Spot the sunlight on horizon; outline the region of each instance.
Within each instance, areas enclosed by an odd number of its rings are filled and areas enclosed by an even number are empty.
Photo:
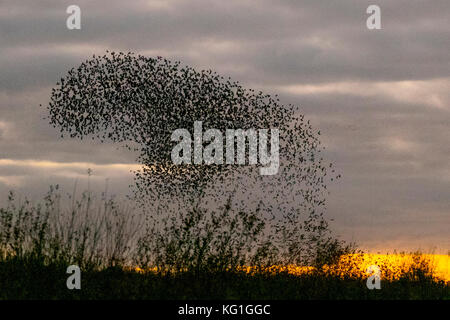
[[[348,277],[356,279],[366,279],[371,275],[366,272],[369,266],[374,265],[378,266],[381,271],[381,280],[395,281],[410,273],[414,274],[414,270],[425,271],[425,275],[431,275],[435,281],[443,281],[450,284],[450,255],[426,254],[364,254],[353,254],[343,255],[337,263],[333,265],[324,265],[322,269],[326,274],[331,276]],[[316,268],[311,266],[286,265],[288,266],[274,265],[264,269],[264,271],[274,274],[284,272],[298,276],[315,273]],[[238,270],[251,274],[259,273],[260,268],[255,266],[246,266],[238,268]],[[140,273],[149,272],[158,272],[156,267],[145,270],[136,266],[133,270]]]

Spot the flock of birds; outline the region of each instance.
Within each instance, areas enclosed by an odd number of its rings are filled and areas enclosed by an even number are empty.
[[[309,123],[294,105],[282,105],[277,97],[244,88],[240,84],[209,70],[198,70],[161,57],[152,58],[130,53],[107,52],[102,56],[94,56],[69,71],[53,88],[48,107],[50,124],[59,129],[62,137],[99,139],[103,142],[114,142],[139,153],[137,160],[143,167],[135,172],[135,184],[132,189],[136,199],[143,203],[152,203],[166,199],[170,203],[202,198],[212,206],[235,191],[238,210],[261,210],[272,223],[277,233],[283,233],[293,248],[297,245],[299,231],[317,233],[326,229],[326,222],[323,216],[328,181],[336,177],[331,164],[325,162],[320,153],[322,148],[318,136]],[[258,166],[238,165],[200,165],[190,164],[174,165],[171,159],[171,151],[174,145],[171,139],[172,131],[181,128],[193,129],[194,121],[203,121],[203,127],[219,129],[250,129],[277,128],[280,133],[280,168],[276,176],[260,176]]]

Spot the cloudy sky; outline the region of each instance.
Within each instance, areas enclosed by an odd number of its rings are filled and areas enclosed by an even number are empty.
[[[112,145],[62,139],[44,118],[52,87],[68,70],[94,54],[102,54],[107,50],[130,51],[149,56],[161,55],[198,68],[212,69],[241,82],[244,86],[279,95],[282,102],[296,104],[322,134],[326,157],[335,164],[344,178],[331,186],[327,215],[335,220],[331,227],[344,239],[356,241],[362,248],[374,251],[410,250],[417,249],[445,253],[450,249],[450,7],[449,0],[343,1],[234,1],[80,1],[23,1],[1,0],[0,9],[0,203],[4,203],[8,190],[13,189],[34,199],[40,198],[50,184],[58,183],[69,189],[77,179],[80,185],[86,184],[86,170],[90,167],[95,171],[90,183],[101,190],[107,178],[114,193],[125,194],[132,179],[131,169],[136,168],[135,156]],[[367,8],[372,3],[381,7],[382,30],[367,30]],[[81,30],[68,30],[66,7],[76,4],[81,8]]]

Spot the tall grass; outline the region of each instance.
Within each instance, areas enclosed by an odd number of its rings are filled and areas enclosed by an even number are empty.
[[[98,196],[86,191],[77,196],[75,191],[70,195],[63,196],[59,186],[51,187],[42,202],[34,204],[27,200],[19,201],[13,192],[9,193],[7,205],[0,209],[0,287],[0,299],[43,298],[166,298],[232,298],[237,299],[276,298],[345,298],[450,298],[449,285],[435,280],[430,262],[419,254],[411,256],[412,262],[407,269],[402,266],[393,268],[387,263],[379,262],[382,272],[383,291],[377,292],[368,290],[365,285],[365,267],[370,261],[353,246],[329,237],[317,238],[313,258],[309,267],[290,265],[281,259],[277,246],[264,236],[265,223],[257,209],[253,212],[233,211],[231,197],[220,211],[209,211],[195,203],[188,212],[171,212],[158,225],[146,222],[146,216],[125,201],[119,202],[105,193]],[[67,266],[73,264],[80,266],[89,289],[78,294],[69,292],[65,286]],[[136,272],[138,268],[152,272]]]
[[[139,240],[136,264],[142,268],[156,267],[158,271],[169,272],[192,271],[196,273],[205,272],[221,272],[235,269],[246,264],[266,265],[273,262],[278,249],[272,244],[264,239],[263,234],[265,223],[258,211],[252,212],[233,212],[231,206],[233,196],[229,196],[225,206],[218,211],[209,211],[200,207],[197,201],[189,212],[175,212],[171,215],[163,217],[159,224],[155,223],[149,225],[144,236]]]
[[[52,262],[76,264],[85,269],[99,269],[110,266],[119,266],[147,268],[155,268],[162,273],[186,271],[195,272],[220,272],[237,269],[247,265],[257,266],[262,268],[284,262],[277,246],[264,232],[266,228],[266,220],[262,218],[258,208],[253,211],[233,210],[232,205],[233,194],[229,197],[224,206],[216,210],[201,208],[199,200],[192,203],[186,211],[174,210],[152,219],[142,211],[124,200],[119,203],[105,192],[99,196],[87,191],[77,195],[75,186],[73,193],[63,195],[57,184],[51,187],[41,203],[34,204],[27,200],[19,201],[13,192],[9,192],[7,206],[0,209],[0,258],[4,260],[15,258],[31,258],[39,260],[46,264]],[[353,248],[335,239],[318,236],[315,240],[315,249],[312,261],[316,264],[330,263],[345,253],[353,252]]]
[[[127,206],[117,204],[113,198],[108,199],[105,194],[98,198],[88,191],[83,192],[80,196],[76,197],[75,191],[63,199],[58,186],[51,186],[42,203],[34,204],[27,200],[18,201],[14,193],[9,193],[7,206],[0,209],[0,256],[2,260],[31,258],[46,263],[55,263],[76,264],[83,268],[90,269],[97,269],[108,266],[122,265],[131,260],[137,240],[139,221],[139,217]]]

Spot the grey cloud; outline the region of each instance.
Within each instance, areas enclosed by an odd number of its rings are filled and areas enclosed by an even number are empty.
[[[146,6],[144,2],[128,4],[115,1],[106,7],[100,2],[96,3],[81,1],[83,27],[82,31],[70,31],[65,28],[65,2],[60,3],[57,7],[45,3],[30,10],[4,16],[0,23],[1,38],[11,47],[32,46],[47,46],[53,44],[85,44],[113,49],[138,51],[149,50],[160,51],[201,66],[205,57],[213,66],[224,63],[245,66],[245,74],[230,73],[242,76],[248,81],[257,80],[271,84],[299,82],[305,83],[351,79],[381,80],[424,79],[447,76],[449,71],[448,34],[450,13],[445,1],[437,1],[430,6],[418,1],[381,2],[384,30],[372,31],[365,28],[365,9],[369,3],[365,1],[326,2],[306,1],[266,3],[238,1],[228,2],[216,1],[206,4],[202,1],[172,2],[165,8]],[[240,51],[226,50],[221,53],[213,52],[201,44],[205,42],[229,41],[235,43]],[[56,52],[49,55],[53,58],[60,53]]]

